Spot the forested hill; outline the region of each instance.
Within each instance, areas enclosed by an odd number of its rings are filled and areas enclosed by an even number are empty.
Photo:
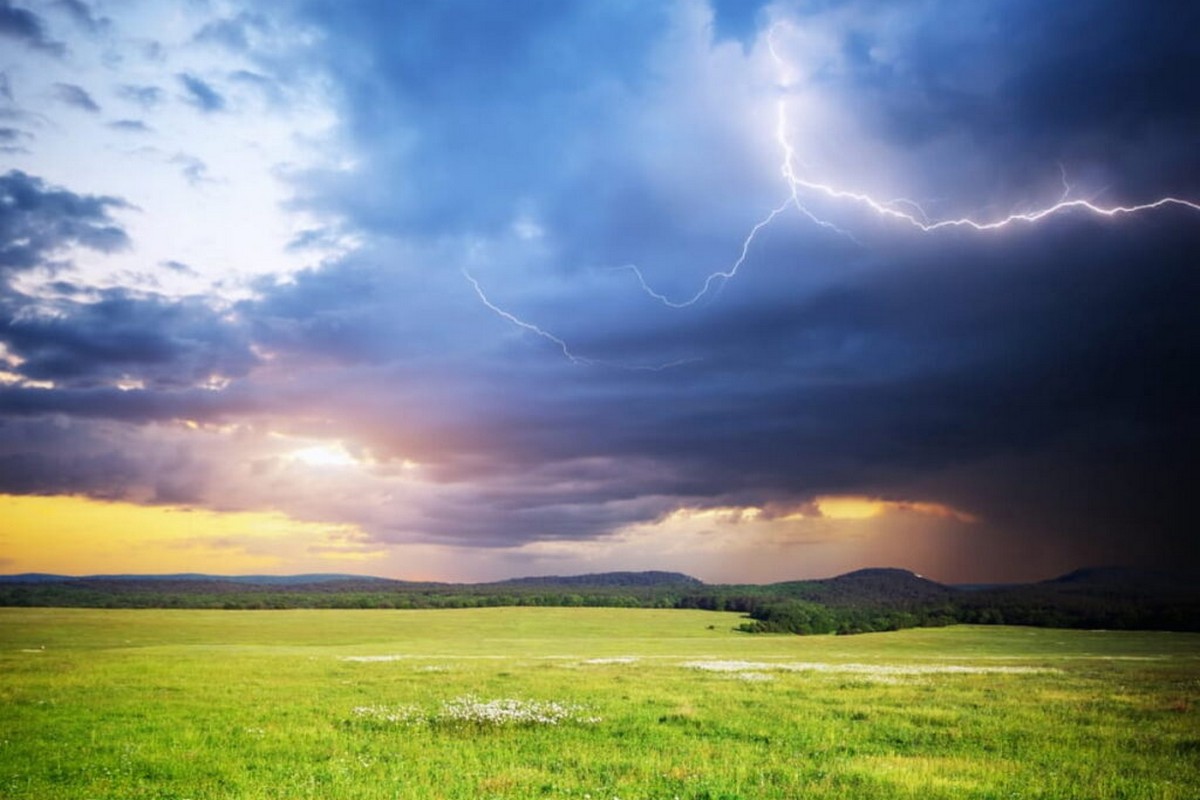
[[[678,572],[644,571],[642,572],[613,572],[566,576],[542,576],[514,578],[487,585],[500,587],[509,586],[546,586],[595,588],[600,587],[666,587],[683,586],[700,587],[705,584],[698,579]]]
[[[1200,583],[1185,576],[1123,568],[1088,568],[1039,583],[960,587],[941,584],[902,569],[865,569],[830,578],[759,585],[706,584],[682,573],[652,571],[528,577],[481,584],[410,582],[366,576],[317,574],[292,576],[118,575],[77,577],[40,574],[0,576],[0,606],[263,609],[298,608],[459,608],[489,606],[585,606],[691,608],[741,612],[747,616],[741,628],[749,632],[854,633],[962,623],[1092,628],[1200,631]]]
[[[680,573],[649,571],[645,572],[613,572],[582,575],[525,577],[490,583],[464,584],[416,582],[355,575],[235,576],[193,574],[64,576],[36,573],[0,577],[0,605],[217,608],[435,608],[498,605],[579,605],[672,607],[682,594],[707,588],[700,580]]]
[[[906,570],[893,568],[864,569],[825,579],[771,584],[766,587],[770,592],[797,599],[832,605],[899,605],[928,604],[944,601],[957,593],[954,588],[938,583]]]

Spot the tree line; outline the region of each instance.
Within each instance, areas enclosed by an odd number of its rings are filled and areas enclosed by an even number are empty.
[[[934,584],[936,590],[897,581],[891,586],[881,581],[861,586],[816,581],[762,586],[717,586],[676,583],[639,585],[557,586],[548,583],[471,585],[332,582],[302,586],[251,585],[213,581],[81,580],[37,583],[0,583],[0,606],[261,610],[270,609],[433,609],[536,606],[689,609],[736,612],[746,617],[737,627],[746,633],[852,634],[967,623],[1098,629],[1200,631],[1200,599],[1195,592],[1136,592],[1039,585],[984,591],[960,591]]]

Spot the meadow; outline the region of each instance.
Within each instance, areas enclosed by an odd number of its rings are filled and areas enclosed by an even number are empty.
[[[587,608],[493,608],[431,611],[235,611],[0,608],[0,798],[190,798],[574,798],[585,800],[780,798],[1193,798],[1200,796],[1200,634],[957,626],[849,636],[750,635],[732,630],[743,620],[736,614],[703,611]]]

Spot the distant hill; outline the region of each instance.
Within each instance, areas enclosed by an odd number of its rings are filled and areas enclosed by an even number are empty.
[[[441,608],[519,605],[565,605],[674,607],[681,595],[706,587],[700,580],[680,573],[648,571],[644,572],[616,572],[567,576],[535,576],[492,583],[460,584],[402,581],[376,577],[336,574],[222,576],[191,573],[174,574],[65,576],[36,573],[0,577],[0,606],[53,606],[171,608]]]
[[[1164,571],[1125,567],[1091,567],[1076,570],[1046,581],[998,586],[965,592],[955,600],[960,615],[978,621],[1053,627],[1182,630],[1200,630],[1200,581],[1188,576]]]
[[[835,606],[892,605],[908,606],[945,600],[957,593],[953,588],[930,580],[904,569],[890,568],[868,568],[825,579],[776,583],[767,587],[789,597]]]
[[[0,582],[9,583],[34,583],[61,582],[74,579],[67,576],[43,573],[22,573],[20,574],[0,576]]]
[[[146,574],[105,574],[74,576],[44,573],[25,573],[13,575],[0,575],[0,583],[70,583],[75,582],[168,583],[225,583],[267,586],[304,586],[328,583],[362,584],[367,583],[398,586],[554,586],[609,587],[619,586],[642,587],[669,585],[704,586],[703,581],[682,573],[659,571],[619,571],[565,576],[551,575],[522,577],[477,584],[442,584],[434,582],[415,582],[361,575],[323,573],[288,575],[221,575],[196,573]]]
[[[903,569],[887,568],[870,568],[856,571],[818,582],[828,590],[831,599],[839,595],[852,597],[859,601],[869,599],[884,602],[915,602],[942,601],[955,594],[954,589]]]
[[[1116,566],[1107,566],[1078,569],[1037,585],[1045,586],[1050,585],[1087,591],[1096,589],[1111,590],[1130,590],[1141,593],[1147,590],[1172,591],[1186,592],[1197,588],[1197,576],[1190,576],[1161,570]]]
[[[515,578],[496,582],[490,585],[499,586],[553,586],[576,587],[643,587],[666,586],[690,586],[699,587],[705,585],[702,581],[682,573],[658,571],[643,571],[639,572],[611,572],[565,576],[552,575]]]

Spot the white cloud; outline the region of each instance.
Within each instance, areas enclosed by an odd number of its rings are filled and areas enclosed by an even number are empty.
[[[335,251],[319,246],[300,251],[287,247],[303,230],[333,223],[291,208],[293,175],[340,157],[337,115],[328,78],[304,58],[309,34],[282,19],[254,39],[254,49],[239,53],[192,42],[195,33],[216,17],[213,8],[196,4],[164,4],[139,0],[105,10],[111,22],[89,36],[66,24],[54,33],[68,40],[68,54],[61,59],[33,54],[8,69],[15,105],[37,115],[32,139],[8,160],[11,166],[75,192],[120,196],[134,207],[118,215],[134,245],[127,253],[73,253],[78,281],[103,286],[141,284],[171,294],[203,291],[226,297],[245,296],[247,283],[257,276],[291,272]],[[218,90],[227,101],[227,111],[203,114],[187,102],[176,75],[193,74]],[[85,91],[104,112],[86,115],[52,101],[56,88],[66,85]],[[155,265],[171,261],[189,263],[197,275],[158,270]],[[241,73],[254,73],[259,81],[239,80]],[[131,122],[147,126],[131,133]]]

